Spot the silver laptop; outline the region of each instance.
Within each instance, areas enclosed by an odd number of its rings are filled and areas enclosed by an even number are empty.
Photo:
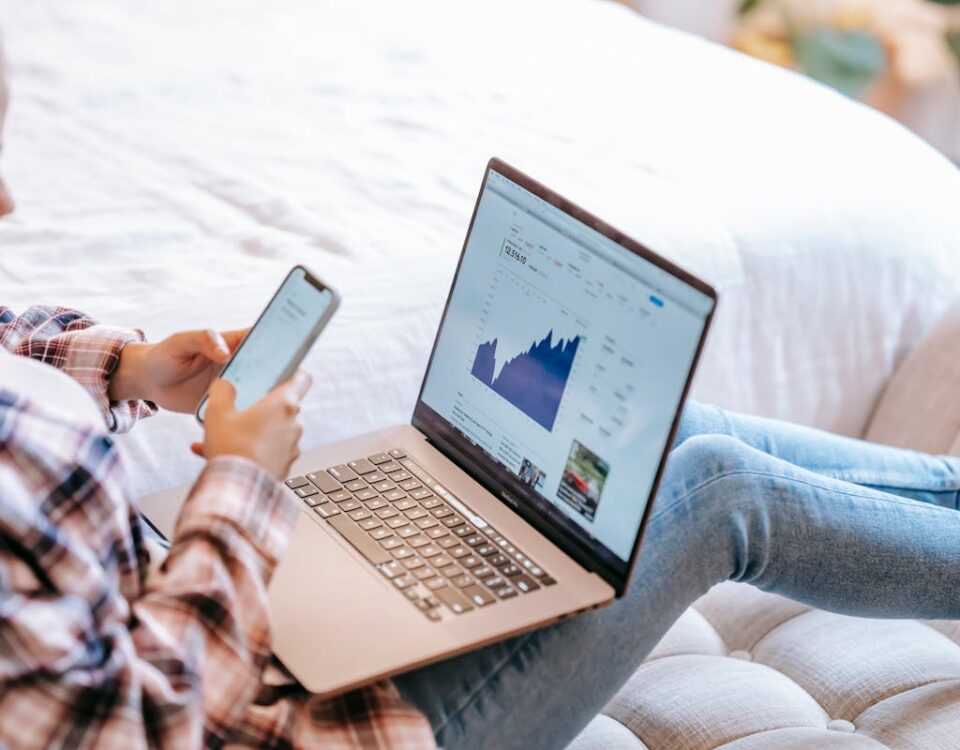
[[[611,603],[625,592],[679,417],[717,300],[714,289],[496,158],[489,162],[411,422],[305,452],[285,485],[301,509],[288,550],[268,587],[274,652],[310,691],[329,696]],[[144,498],[140,509],[165,533],[171,532],[184,487]]]

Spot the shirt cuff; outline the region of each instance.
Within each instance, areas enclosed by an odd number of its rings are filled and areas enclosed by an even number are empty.
[[[153,415],[158,409],[152,402],[142,400],[110,401],[108,391],[111,376],[119,363],[122,350],[127,343],[146,341],[143,332],[138,329],[127,329],[101,325],[97,325],[69,334],[69,345],[61,369],[84,387],[97,403],[108,429],[112,432],[126,432],[139,420]]]
[[[183,533],[201,530],[226,523],[237,529],[259,552],[271,570],[285,551],[290,533],[298,514],[298,505],[282,485],[251,460],[237,456],[219,456],[210,460],[193,487],[178,519],[173,542]]]

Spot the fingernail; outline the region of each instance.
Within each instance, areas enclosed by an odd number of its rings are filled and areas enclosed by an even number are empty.
[[[211,330],[210,333],[215,343],[215,345],[225,353],[229,353],[229,348],[224,338],[219,332]]]

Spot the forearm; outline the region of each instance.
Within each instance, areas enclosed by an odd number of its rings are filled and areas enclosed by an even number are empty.
[[[125,349],[132,344],[143,347],[144,333],[135,329],[123,329],[96,325],[93,319],[78,311],[63,307],[35,306],[18,315],[8,308],[0,306],[0,345],[14,355],[29,357],[59,369],[76,380],[96,402],[109,430],[119,432],[129,430],[139,419],[152,415],[156,409],[154,405],[143,400],[143,394],[133,393],[127,386],[117,392],[112,389],[112,378],[120,367]],[[124,382],[129,384],[129,378],[123,377]]]

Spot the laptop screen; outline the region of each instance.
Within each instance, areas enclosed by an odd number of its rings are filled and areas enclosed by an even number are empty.
[[[561,535],[560,542],[575,539],[588,555],[619,576],[627,573],[672,431],[715,301],[713,295],[678,276],[675,268],[646,251],[647,258],[585,223],[578,208],[573,214],[522,185],[491,167],[484,182],[424,382],[414,422],[430,436],[431,431],[493,483],[501,497]]]

